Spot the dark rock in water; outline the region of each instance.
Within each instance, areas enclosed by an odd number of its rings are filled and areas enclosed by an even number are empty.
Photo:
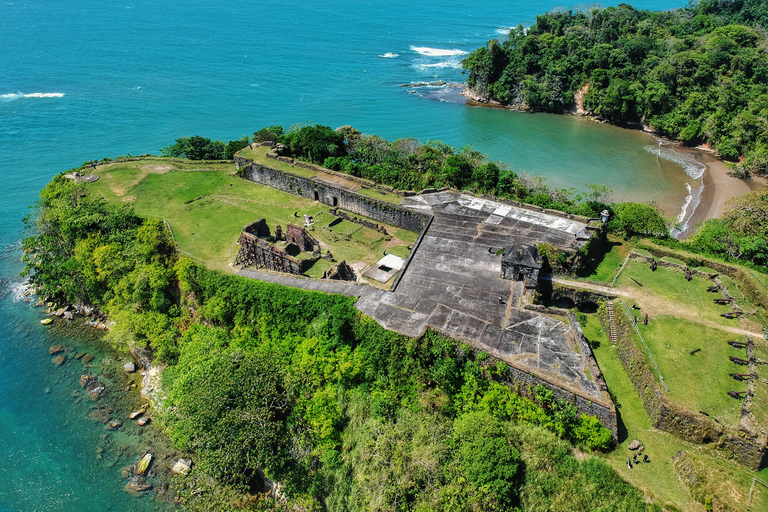
[[[136,371],[136,368],[134,363],[132,362],[130,362],[123,365],[124,369],[127,373],[132,373]]]
[[[115,430],[119,429],[122,425],[122,422],[119,420],[112,420],[107,423],[106,429],[107,427],[107,430]]]
[[[59,366],[60,366],[65,363],[67,357],[63,354],[53,358],[51,361],[54,365]]]
[[[87,385],[87,392],[89,396],[93,401],[98,400],[102,396],[105,391],[105,386],[98,381],[94,381]]]
[[[95,357],[93,355],[89,354],[85,354],[81,359],[82,362],[87,364],[94,360]]]
[[[152,485],[148,483],[140,476],[133,476],[129,481],[124,488],[125,491],[137,495],[152,488]]]
[[[91,383],[95,381],[96,381],[97,377],[94,375],[82,375],[80,378],[80,385],[83,389],[84,388]]]
[[[81,352],[77,352],[74,357],[78,360],[82,359],[86,354],[87,353]]]
[[[127,465],[129,466],[124,466],[121,470],[121,476],[124,478],[130,478],[134,473],[134,465]]]
[[[63,344],[60,344],[49,347],[49,353],[50,355],[54,355],[65,351],[66,349],[64,345]]]
[[[110,413],[104,407],[100,407],[95,409],[91,412],[91,417],[95,420],[107,424],[110,420]]]

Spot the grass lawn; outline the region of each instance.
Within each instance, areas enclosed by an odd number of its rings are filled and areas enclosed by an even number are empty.
[[[640,330],[654,357],[669,388],[667,395],[671,401],[693,412],[704,411],[725,425],[735,426],[738,422],[741,406],[741,402],[728,396],[727,392],[732,390],[739,391],[746,391],[746,383],[733,380],[728,374],[733,372],[744,373],[746,369],[736,365],[729,360],[729,356],[746,358],[745,350],[736,350],[725,342],[736,337],[732,334],[705,326],[701,324],[670,316],[659,316],[652,319],[647,326],[639,325]],[[702,349],[691,356],[689,352],[695,349]]]
[[[683,273],[660,267],[651,272],[649,264],[637,261],[629,261],[616,282],[616,286],[623,291],[628,292],[641,308],[640,314],[647,313],[651,316],[665,314],[670,314],[711,325],[720,325],[728,327],[738,327],[738,321],[723,318],[719,314],[731,311],[731,307],[714,304],[713,299],[722,298],[722,294],[706,292],[708,286],[712,286],[712,281],[694,276],[690,282],[686,281]],[[627,304],[631,306],[628,299]]]
[[[738,511],[744,509],[754,475],[768,482],[768,469],[754,472],[735,463],[709,454],[706,449],[678,440],[670,434],[654,429],[636,391],[595,315],[587,315],[587,320],[582,326],[585,335],[593,346],[593,352],[609,388],[617,403],[619,419],[619,447],[602,456],[624,479],[641,489],[655,501],[673,505],[684,511],[704,511],[704,506],[693,499],[678,477],[672,463],[672,458],[681,450],[688,452],[694,460],[699,477],[704,476],[709,496],[717,497]],[[632,439],[639,439],[646,447],[645,451],[651,459],[651,463],[636,465],[630,470],[625,463],[630,453],[628,446]],[[760,494],[753,496],[752,510],[768,510],[768,489],[761,489]],[[600,345],[594,348],[595,341]]]
[[[315,227],[311,233],[320,243],[323,250],[330,250],[337,261],[346,260],[349,264],[360,262],[370,264],[378,260],[384,250],[407,253],[407,247],[415,241],[418,234],[387,226],[391,239],[376,231],[345,221],[329,229],[349,232],[349,236],[337,236],[324,230],[337,219],[329,214],[327,205],[234,177],[234,164],[217,164],[209,165],[155,158],[140,161],[111,164],[97,167],[101,180],[87,185],[91,193],[115,204],[131,203],[138,214],[167,220],[181,251],[212,268],[230,271],[239,247],[236,243],[243,226],[260,218],[265,218],[272,231],[278,223],[285,230],[288,223],[301,226],[304,214],[314,217]],[[322,275],[321,266],[309,273]]]

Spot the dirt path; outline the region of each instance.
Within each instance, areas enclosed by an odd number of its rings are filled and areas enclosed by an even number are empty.
[[[642,312],[657,316],[666,315],[689,320],[704,325],[709,328],[716,329],[735,334],[753,336],[762,336],[762,334],[755,331],[747,330],[737,326],[727,326],[720,324],[700,315],[694,311],[677,302],[664,298],[654,294],[638,291],[639,293],[631,294],[636,300]],[[624,295],[629,296],[630,294],[624,291]]]
[[[654,294],[635,289],[633,294],[622,288],[616,288],[579,281],[557,278],[551,278],[552,282],[560,285],[592,291],[610,296],[627,297],[633,297],[643,312],[652,315],[667,315],[693,321],[711,328],[735,334],[762,337],[762,333],[756,331],[744,329],[737,326],[728,326],[722,325],[702,316],[681,304]]]
[[[551,278],[551,282],[569,287],[574,288],[587,290],[610,296],[630,296],[630,294],[623,290],[616,288],[580,281],[571,280],[560,278]]]

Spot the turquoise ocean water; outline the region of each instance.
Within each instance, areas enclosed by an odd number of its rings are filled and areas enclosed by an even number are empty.
[[[95,448],[105,428],[89,418],[90,405],[73,401],[80,369],[69,364],[57,369],[50,364],[47,347],[63,340],[76,347],[85,342],[40,326],[41,312],[22,300],[19,288],[21,220],[51,175],[94,158],[156,152],[179,136],[196,134],[228,140],[270,124],[323,123],[334,127],[345,124],[389,138],[439,139],[458,146],[468,144],[519,171],[547,177],[554,186],[582,190],[587,182],[610,184],[618,198],[656,199],[677,215],[690,187],[697,188],[695,165],[672,162],[650,135],[565,116],[524,114],[462,105],[453,89],[400,87],[404,84],[437,80],[463,82],[459,61],[467,53],[519,23],[530,25],[538,14],[560,5],[556,0],[465,3],[453,0],[412,2],[291,1],[267,2],[175,0],[161,1],[41,0],[0,4],[0,226],[0,382],[5,396],[0,401],[0,511],[151,510],[156,506],[150,496],[138,499],[123,493],[119,470],[134,454],[98,457]],[[683,0],[644,0],[634,3],[638,8],[667,9],[683,5]]]

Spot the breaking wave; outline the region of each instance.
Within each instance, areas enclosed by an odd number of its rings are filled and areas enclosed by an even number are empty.
[[[434,63],[429,63],[417,62],[413,64],[414,68],[421,70],[425,70],[437,68],[450,68],[461,69],[461,60],[448,60]]]
[[[15,93],[4,94],[0,95],[0,101],[11,101],[24,98],[59,98],[64,96],[64,93],[46,93],[38,92],[26,94],[24,93],[19,92]]]
[[[693,192],[690,184],[686,183],[687,193],[686,198],[680,213],[677,217],[677,221],[680,227],[673,229],[671,233],[673,237],[677,238],[678,235],[686,231],[689,227],[689,223],[696,209],[700,204],[704,187],[703,183]]]
[[[387,52],[387,53],[379,55],[379,57],[384,58],[395,58],[399,56],[399,54],[390,52]]]
[[[655,154],[659,157],[676,163],[682,166],[685,172],[693,179],[700,179],[706,169],[705,165],[697,161],[692,155],[685,153],[681,153],[662,146],[661,141],[658,146],[646,146],[646,150],[650,153]]]
[[[411,50],[417,53],[425,56],[434,57],[456,56],[469,54],[467,52],[462,50],[456,49],[441,49],[426,47],[419,47],[411,46]]]

